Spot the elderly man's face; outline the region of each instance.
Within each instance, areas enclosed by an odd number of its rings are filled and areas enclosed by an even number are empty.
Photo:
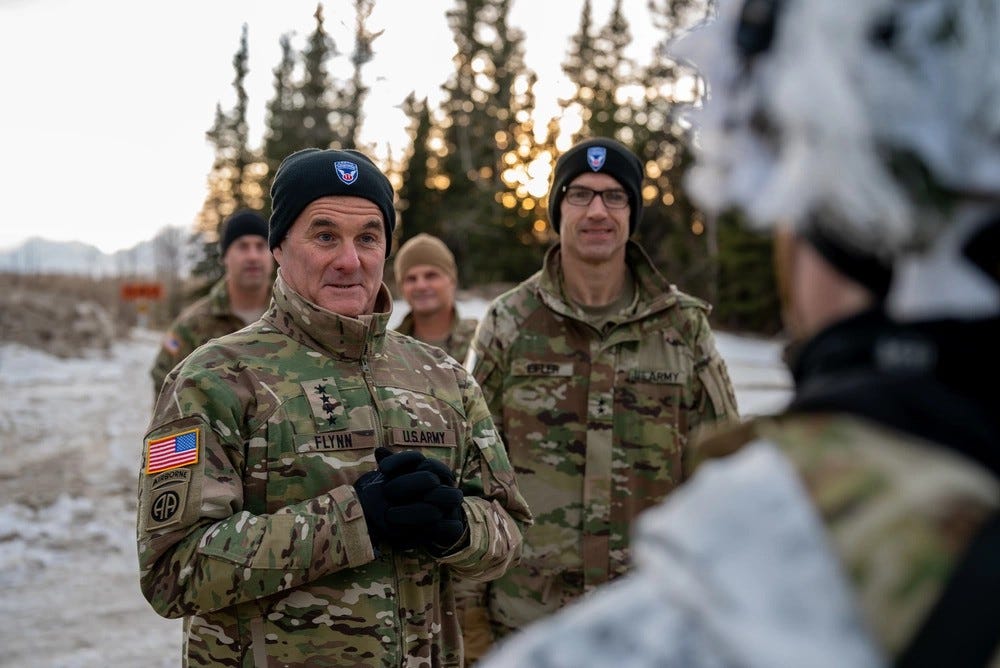
[[[273,250],[285,283],[296,292],[326,310],[349,317],[372,313],[382,281],[387,240],[382,215],[377,205],[367,199],[353,196],[325,196],[310,203],[296,219],[282,243]]]

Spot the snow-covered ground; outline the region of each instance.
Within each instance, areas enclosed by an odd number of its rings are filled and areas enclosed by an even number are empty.
[[[178,665],[181,648],[181,622],[159,618],[149,607],[138,590],[134,535],[136,478],[141,456],[141,440],[153,401],[148,372],[161,336],[157,331],[135,330],[129,339],[115,343],[108,354],[94,353],[66,361],[14,343],[0,345],[0,648],[0,666],[134,668]],[[788,395],[788,377],[780,361],[780,342],[719,333],[716,342],[730,369],[742,415],[770,412],[781,407]],[[486,302],[468,300],[458,306],[463,317],[480,317]]]

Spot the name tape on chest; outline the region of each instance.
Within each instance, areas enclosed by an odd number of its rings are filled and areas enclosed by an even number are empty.
[[[525,360],[514,360],[511,365],[511,374],[521,376],[564,377],[573,377],[573,365],[570,361],[562,363],[541,361]]]
[[[661,370],[629,369],[627,376],[628,382],[638,383],[661,384],[685,384],[685,378],[680,371],[674,370]]]
[[[428,430],[412,429],[392,428],[390,434],[390,445],[409,447],[457,447],[455,430]]]
[[[357,431],[342,431],[300,435],[296,437],[296,451],[300,453],[307,452],[325,452],[355,450],[373,450],[377,444],[375,434],[373,430],[359,430]]]

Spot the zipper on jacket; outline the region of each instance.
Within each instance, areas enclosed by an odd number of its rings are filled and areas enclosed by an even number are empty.
[[[396,552],[392,549],[382,553],[382,557],[390,561],[393,591],[392,600],[393,609],[392,619],[394,627],[389,635],[397,640],[390,645],[396,648],[392,665],[401,665],[406,654],[405,641],[402,618],[400,614],[401,600],[401,591]],[[369,354],[369,346],[367,341],[359,362],[372,403],[373,422],[376,435],[376,447],[386,444],[384,430],[379,410],[379,401],[368,358]]]

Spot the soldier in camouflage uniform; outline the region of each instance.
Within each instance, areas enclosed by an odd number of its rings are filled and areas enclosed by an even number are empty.
[[[198,347],[209,340],[235,331],[258,319],[269,305],[274,260],[267,247],[267,222],[259,213],[242,209],[226,219],[219,242],[221,261],[225,268],[224,276],[212,286],[208,294],[184,309],[168,328],[150,373],[153,381],[155,399],[169,371]]]
[[[471,318],[460,318],[455,305],[455,296],[458,278],[457,268],[453,254],[441,240],[428,234],[420,233],[405,242],[396,253],[394,263],[394,273],[399,290],[411,309],[395,330],[441,348],[458,361],[464,361],[478,322]]]
[[[1000,0],[868,0],[856,3],[839,0],[731,0],[719,3],[717,21],[680,43],[675,54],[700,68],[714,94],[696,117],[702,144],[688,182],[689,191],[709,213],[737,206],[762,226],[782,222],[776,241],[789,332],[796,338],[789,360],[797,388],[786,411],[708,436],[692,448],[694,475],[677,494],[638,520],[636,572],[577,607],[529,630],[484,663],[488,666],[697,666],[1000,666],[1000,634],[994,609],[1000,597],[1000,416],[996,388],[1000,355],[1000,117],[997,113]]]
[[[462,586],[460,599],[469,655],[478,655],[493,635],[500,637],[554,611],[626,571],[629,566],[629,525],[639,512],[663,499],[683,479],[682,457],[691,433],[703,425],[738,417],[734,394],[708,322],[709,306],[665,281],[640,246],[629,239],[641,218],[643,172],[639,159],[620,143],[604,138],[583,141],[558,159],[550,195],[549,216],[562,242],[550,249],[539,272],[492,302],[478,330],[467,364],[482,387],[536,521],[526,532],[522,563],[488,586]]]
[[[438,349],[386,329],[393,301],[381,278],[394,219],[392,185],[371,161],[358,152],[309,149],[288,156],[274,177],[269,242],[280,267],[270,309],[257,323],[203,345],[168,376],[146,435],[138,505],[138,548],[141,590],[158,614],[185,618],[184,666],[462,666],[461,636],[454,608],[453,578],[489,579],[498,576],[519,556],[522,524],[531,520],[479,387],[461,366]]]

